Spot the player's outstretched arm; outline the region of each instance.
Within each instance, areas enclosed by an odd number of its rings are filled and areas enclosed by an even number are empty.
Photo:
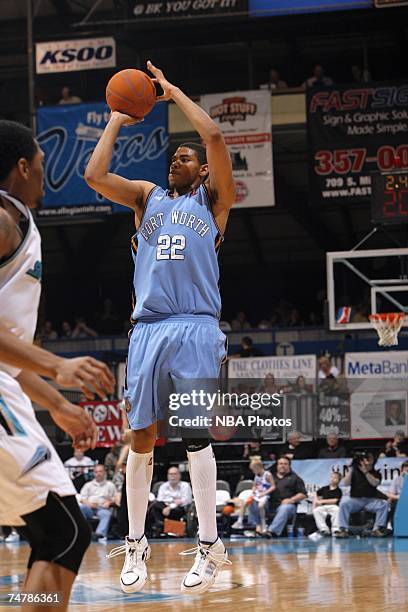
[[[70,359],[65,359],[34,345],[21,340],[7,328],[4,324],[0,323],[0,362],[6,363],[19,369],[31,371],[54,380],[61,386],[69,388],[79,388],[91,400],[95,391],[102,399],[114,391],[115,379],[107,365],[91,357],[82,357]]]
[[[111,113],[109,121],[98,143],[93,152],[86,169],[84,177],[88,185],[106,198],[112,201],[123,205],[135,210],[142,212],[148,194],[155,185],[151,182],[139,180],[130,180],[110,172],[109,169],[112,157],[114,145],[122,126],[129,125],[137,121],[122,113],[116,111]]]
[[[79,448],[84,451],[90,448],[95,448],[97,437],[97,429],[95,424],[91,418],[84,409],[69,402],[54,388],[35,373],[26,371],[22,371],[17,378],[24,392],[29,396],[31,400],[48,410],[54,422],[72,438],[74,448]]]
[[[163,90],[163,95],[156,98],[160,100],[173,100],[195,128],[206,145],[207,158],[209,171],[209,187],[212,198],[213,213],[221,230],[224,230],[230,209],[235,201],[235,186],[232,171],[231,159],[221,131],[207,113],[180,90],[166,79],[161,70],[156,67],[149,61],[147,66],[154,76],[154,81],[158,83]]]

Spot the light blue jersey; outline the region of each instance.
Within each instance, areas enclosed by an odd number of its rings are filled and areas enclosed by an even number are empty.
[[[132,317],[134,321],[160,320],[173,315],[206,315],[216,318],[220,317],[221,303],[219,288],[219,270],[217,253],[222,241],[222,236],[215,222],[205,186],[202,185],[195,190],[177,198],[170,197],[169,191],[156,186],[149,195],[140,227],[132,239],[132,254],[135,266],[133,283],[135,302]]]

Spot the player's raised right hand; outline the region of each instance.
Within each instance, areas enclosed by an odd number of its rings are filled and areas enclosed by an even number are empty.
[[[107,365],[91,357],[77,357],[79,358],[65,359],[61,360],[56,369],[56,373],[55,380],[60,386],[70,388],[79,388],[85,395],[88,399],[92,400],[95,392],[101,399],[114,392],[115,378]]]
[[[131,116],[126,114],[119,111],[112,111],[110,115],[110,120],[113,121],[117,121],[122,125],[132,125],[143,122],[144,121],[143,117],[142,119],[137,119]]]

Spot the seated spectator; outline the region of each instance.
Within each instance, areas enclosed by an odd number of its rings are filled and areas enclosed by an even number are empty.
[[[288,87],[287,83],[280,79],[280,74],[276,68],[271,68],[269,72],[269,81],[266,83],[260,85],[259,88],[263,90],[275,90],[284,89]]]
[[[80,492],[80,508],[86,519],[98,518],[99,520],[92,538],[101,543],[106,543],[112,511],[112,507],[115,503],[114,501],[116,492],[114,484],[106,479],[106,473],[103,465],[97,465],[94,469],[94,479],[84,485]]]
[[[285,456],[279,458],[277,462],[276,474],[274,476],[275,489],[271,495],[270,504],[276,506],[276,514],[266,533],[267,537],[280,536],[285,528],[287,523],[295,517],[298,503],[307,497],[307,494],[304,482],[298,475],[291,470],[291,460]]]
[[[72,104],[77,104],[82,102],[82,101],[80,97],[71,95],[70,89],[68,86],[64,86],[61,91],[61,96],[62,96],[58,103],[59,105]]]
[[[394,426],[405,425],[405,406],[401,400],[392,400],[386,402],[385,413],[385,426]]]
[[[360,304],[356,306],[352,315],[351,322],[354,323],[367,322],[368,318],[366,310],[366,306],[364,304]]]
[[[231,332],[232,330],[231,324],[228,321],[224,320],[220,320],[219,322],[219,326],[222,332]]]
[[[262,393],[268,393],[272,395],[279,392],[280,391],[278,385],[276,384],[275,377],[273,373],[269,373],[265,375],[264,379],[264,383],[260,391]]]
[[[188,507],[192,502],[192,493],[190,484],[181,480],[181,475],[178,467],[170,467],[167,474],[168,480],[160,486],[156,501],[153,502],[148,511],[147,521],[149,531],[158,536],[162,532],[164,518],[179,520],[185,517],[187,512]]]
[[[61,339],[70,339],[72,336],[72,328],[69,322],[67,321],[63,321],[61,328],[62,332],[61,333]]]
[[[78,317],[75,321],[75,326],[72,332],[72,338],[94,338],[98,337],[98,333],[87,325],[83,317]]]
[[[232,331],[241,332],[251,329],[251,325],[250,324],[247,320],[245,312],[241,311],[239,311],[235,319],[231,322],[231,325]]]
[[[319,366],[318,377],[320,380],[324,380],[325,378],[332,377],[336,378],[339,374],[339,371],[337,367],[331,364],[330,358],[326,356],[321,356],[318,361]]]
[[[271,325],[270,320],[269,320],[265,318],[258,323],[257,328],[258,329],[263,330],[267,330],[271,328]]]
[[[407,447],[405,441],[405,432],[402,430],[397,430],[395,434],[393,440],[389,440],[386,444],[384,450],[380,453],[379,458],[391,457],[407,457]]]
[[[121,503],[122,493],[125,480],[126,468],[126,462],[123,462],[120,467],[115,473],[112,479],[112,483],[114,484],[115,488],[115,494],[114,501],[116,506],[120,507]]]
[[[262,441],[260,440],[250,440],[249,442],[244,445],[244,449],[242,457],[245,459],[251,460],[251,458],[257,456],[261,456],[261,447]]]
[[[86,456],[82,450],[78,449],[74,449],[74,453],[72,457],[66,460],[64,464],[75,487],[78,492],[82,489],[86,481],[86,476],[90,471],[94,465],[94,461],[90,457]]]
[[[112,477],[116,469],[121,451],[122,447],[123,446],[121,442],[118,442],[113,445],[110,450],[106,455],[104,460],[104,464],[108,477]]]
[[[370,73],[368,69],[364,69],[360,66],[358,65],[352,65],[351,70],[352,78],[354,82],[359,83],[364,83],[372,81]]]
[[[53,329],[53,326],[51,321],[45,321],[40,335],[41,341],[53,340],[57,340],[58,336],[57,332]]]
[[[291,391],[292,393],[301,394],[306,394],[311,392],[311,387],[308,385],[304,376],[301,375],[297,377],[297,378],[294,385],[292,386]]]
[[[348,472],[343,481],[344,486],[350,486],[350,497],[342,498],[339,511],[339,523],[340,531],[335,534],[339,538],[348,538],[349,517],[351,513],[358,512],[365,510],[369,512],[375,513],[375,523],[371,535],[375,537],[385,537],[387,534],[386,528],[388,511],[388,502],[385,495],[376,489],[381,484],[381,476],[380,472],[374,469],[374,455],[370,452],[357,453],[353,460]]]
[[[281,457],[283,455],[287,457],[291,460],[295,460],[306,459],[312,458],[312,453],[310,449],[306,444],[301,442],[301,434],[296,431],[290,431],[287,437],[287,442],[281,448],[280,453]]]
[[[326,522],[327,517],[331,516],[331,530],[333,534],[339,531],[338,519],[339,509],[339,504],[342,497],[342,492],[339,486],[342,477],[340,473],[332,471],[329,485],[318,489],[313,504],[313,514],[319,533],[325,536],[330,534],[330,530]]]
[[[240,347],[237,354],[233,356],[244,358],[252,357],[257,356],[261,356],[264,354],[260,350],[253,347],[253,341],[248,335],[242,338]]]
[[[399,500],[404,481],[408,473],[408,461],[404,461],[400,467],[400,475],[395,476],[392,481],[389,489],[387,493],[388,498],[391,500],[391,514],[389,518],[392,522],[395,511],[398,500]]]
[[[313,75],[305,81],[302,85],[303,88],[308,89],[314,87],[325,87],[333,85],[333,80],[329,77],[325,75],[325,70],[321,64],[315,64],[313,71]]]
[[[252,491],[252,495],[250,499],[250,503],[243,504],[240,510],[240,515],[238,519],[231,527],[239,529],[243,527],[243,521],[246,507],[248,507],[249,519],[251,525],[256,525],[256,532],[262,534],[266,531],[265,511],[268,503],[270,494],[275,490],[275,484],[272,476],[270,472],[265,470],[260,456],[253,457],[250,463],[250,469],[255,476]]]
[[[346,450],[344,446],[339,445],[339,439],[337,435],[333,433],[329,433],[326,438],[327,446],[319,451],[318,459],[331,459],[346,458]]]

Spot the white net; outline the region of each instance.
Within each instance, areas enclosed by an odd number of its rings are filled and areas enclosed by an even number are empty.
[[[383,313],[379,314],[374,314],[369,316],[370,322],[377,331],[379,338],[379,346],[389,347],[398,345],[398,334],[407,315],[404,313]]]

